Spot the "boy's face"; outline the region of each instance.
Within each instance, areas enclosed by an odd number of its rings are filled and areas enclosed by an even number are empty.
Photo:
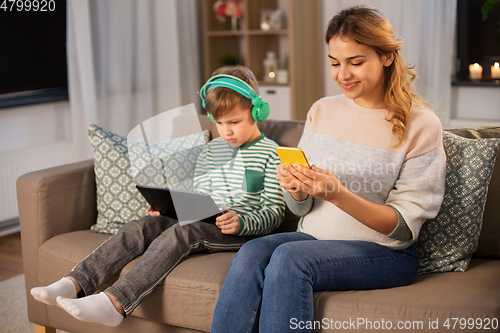
[[[245,144],[250,143],[259,137],[261,134],[257,126],[257,122],[252,119],[250,110],[246,109],[242,109],[239,105],[216,119],[216,124],[219,135],[228,142],[231,147],[237,148]]]

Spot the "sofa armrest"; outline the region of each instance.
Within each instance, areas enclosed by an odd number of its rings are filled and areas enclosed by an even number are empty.
[[[56,235],[73,231],[87,229],[96,222],[97,212],[95,179],[92,159],[87,161],[79,162],[37,171],[23,175],[17,179],[17,195],[21,232],[24,237],[30,236],[32,246],[40,246],[48,239]]]
[[[73,231],[87,229],[96,222],[97,215],[96,190],[93,159],[79,162],[28,173],[19,177],[16,184],[21,232],[24,272],[27,291],[28,313],[30,321],[44,325],[47,319],[45,303],[35,302],[28,291],[33,287],[39,286],[39,249],[41,245],[54,236]]]

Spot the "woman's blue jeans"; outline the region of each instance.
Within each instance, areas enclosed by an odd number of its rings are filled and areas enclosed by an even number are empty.
[[[214,315],[211,333],[228,332],[258,332],[260,327],[260,332],[296,332],[294,322],[301,322],[313,321],[313,291],[335,291],[381,289],[407,285],[412,282],[418,271],[418,261],[415,245],[400,251],[395,251],[374,243],[361,241],[317,240],[312,236],[298,232],[269,235],[249,241],[236,254],[219,296]]]

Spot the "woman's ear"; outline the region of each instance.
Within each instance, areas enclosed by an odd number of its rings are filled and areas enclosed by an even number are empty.
[[[382,62],[385,67],[388,67],[393,63],[395,55],[393,54],[395,53],[391,53],[387,54],[384,54],[382,57]]]

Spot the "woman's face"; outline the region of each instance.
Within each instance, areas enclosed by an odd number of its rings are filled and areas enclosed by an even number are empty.
[[[380,56],[370,47],[356,42],[350,39],[334,37],[329,42],[329,57],[331,61],[331,76],[342,89],[345,95],[359,105],[364,107],[376,109],[385,108],[384,97],[384,68],[391,65],[393,61],[393,54]]]

